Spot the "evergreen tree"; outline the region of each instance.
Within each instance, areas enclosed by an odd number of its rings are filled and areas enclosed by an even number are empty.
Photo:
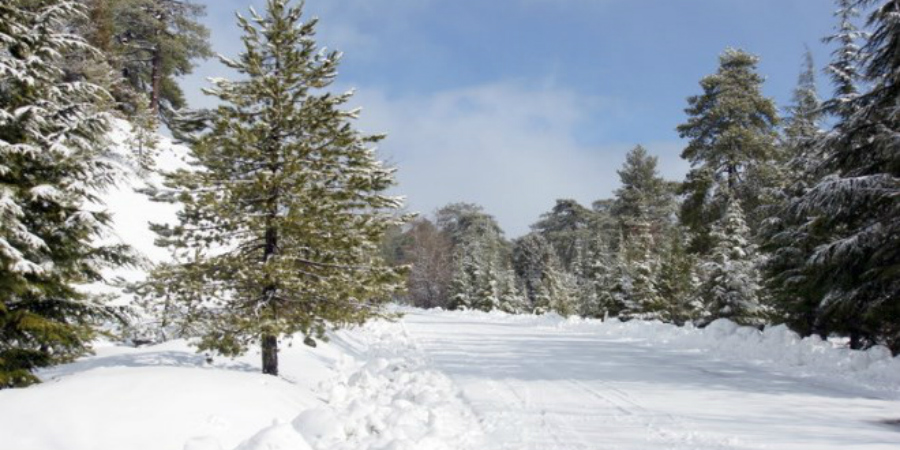
[[[601,233],[595,232],[584,245],[579,246],[576,262],[573,266],[572,274],[577,285],[577,313],[583,317],[602,317],[604,313],[601,309],[601,302],[606,292],[606,281],[610,268],[610,252],[609,245],[604,239]]]
[[[900,124],[896,111],[896,100],[900,94],[900,1],[857,0],[849,5],[853,7],[876,6],[868,22],[874,31],[862,51],[867,55],[863,75],[872,88],[848,102],[848,107],[853,113],[842,117],[833,130],[821,139],[822,151],[827,157],[823,169],[828,175],[793,203],[792,209],[798,221],[812,216],[824,243],[803,256],[810,266],[808,272],[816,276],[810,283],[818,285],[824,293],[819,318],[833,330],[850,334],[852,347],[858,348],[874,342],[887,344],[896,352],[900,351],[900,289],[898,273],[900,266],[900,154],[897,150],[896,137]]]
[[[632,222],[631,236],[628,240],[624,241],[625,269],[631,282],[630,288],[624,297],[624,307],[619,313],[619,317],[626,318],[659,319],[663,317],[662,313],[667,307],[666,302],[671,299],[663,299],[659,294],[656,284],[659,262],[653,250],[655,243],[650,231],[650,223],[642,221]]]
[[[674,212],[675,201],[672,186],[659,176],[657,168],[658,159],[651,155],[639,144],[627,154],[625,163],[618,173],[622,185],[616,192],[611,212],[625,231],[626,240],[635,233],[646,232],[653,236],[661,235],[671,222]],[[638,226],[647,228],[638,230]]]
[[[243,353],[251,343],[261,342],[263,373],[278,374],[278,339],[301,332],[310,346],[323,337],[326,327],[360,322],[382,314],[378,306],[400,287],[400,273],[383,262],[378,247],[387,230],[400,222],[393,213],[400,205],[400,200],[382,193],[393,184],[393,171],[377,161],[372,146],[383,137],[363,135],[350,126],[357,113],[341,109],[350,99],[351,93],[337,95],[324,91],[336,77],[340,53],[320,51],[314,39],[317,20],[301,21],[302,9],[283,0],[268,0],[266,15],[237,16],[245,49],[238,59],[221,59],[242,76],[237,82],[218,78],[207,92],[223,102],[211,114],[207,130],[195,135],[190,147],[196,170],[183,170],[167,175],[167,191],[159,193],[159,199],[174,198],[184,203],[177,227],[158,227],[163,242],[174,246],[185,263],[178,265],[188,288],[199,290],[187,298],[191,318],[206,325],[198,347],[231,355]]]
[[[128,115],[140,115],[145,108],[149,109],[151,115],[171,119],[172,111],[184,108],[185,102],[183,93],[175,78],[192,73],[196,60],[213,56],[209,44],[209,30],[198,21],[205,13],[205,7],[190,0],[80,0],[89,7],[89,19],[83,26],[85,35],[90,43],[101,49],[108,56],[108,64],[118,70],[124,83],[113,90]]]
[[[702,282],[700,288],[700,294],[710,315],[706,320],[710,321],[719,318],[726,318],[745,325],[761,325],[765,323],[766,309],[760,304],[757,263],[755,246],[749,242],[750,230],[746,224],[739,200],[729,196],[724,202],[726,208],[724,216],[714,224],[711,234],[714,244],[710,253],[703,261],[701,266]]]
[[[116,171],[106,157],[107,147],[104,136],[109,126],[108,115],[102,111],[110,96],[100,87],[87,82],[66,78],[66,57],[73,52],[96,54],[84,41],[68,32],[68,23],[82,12],[76,3],[45,0],[8,0],[0,4],[0,388],[26,385],[39,381],[32,373],[35,369],[72,360],[88,351],[98,322],[117,317],[117,311],[78,291],[74,285],[102,280],[101,269],[130,261],[128,248],[96,246],[111,218],[107,213],[97,211],[97,193],[114,181]]]
[[[530,304],[533,311],[540,313],[554,311],[562,315],[569,315],[575,312],[576,302],[576,280],[564,270],[553,248],[541,234],[531,233],[515,241],[513,253],[513,267],[524,288],[524,293]]]
[[[553,248],[557,255],[564,269],[570,270],[578,248],[587,239],[593,217],[593,213],[574,200],[568,199],[558,199],[551,211],[542,215],[540,220],[531,227],[535,232],[539,232]]]
[[[681,228],[673,228],[666,237],[664,244],[666,248],[662,252],[659,270],[657,277],[657,286],[660,297],[664,299],[665,305],[660,318],[665,321],[680,324],[692,321],[703,315],[703,304],[696,296],[698,285],[696,262],[696,258],[687,252],[685,233]]]
[[[832,80],[835,89],[834,98],[827,102],[826,107],[833,114],[846,118],[854,112],[854,105],[852,101],[859,95],[859,84],[862,80],[862,67],[865,55],[860,46],[860,41],[868,38],[868,33],[859,29],[854,22],[858,18],[860,13],[857,7],[858,0],[835,0],[837,8],[835,15],[838,21],[834,34],[824,37],[823,42],[830,44],[837,43],[832,55],[833,59],[826,69]]]
[[[436,215],[436,222],[441,231],[452,243],[454,258],[454,268],[449,290],[450,308],[475,308],[487,311],[502,307],[510,309],[521,300],[513,288],[515,280],[511,279],[508,242],[503,238],[502,231],[494,218],[484,212],[480,206],[466,203],[454,203],[441,208]],[[503,295],[513,295],[509,299]]]
[[[627,308],[632,296],[633,287],[632,272],[629,268],[626,246],[620,245],[614,252],[600,282],[601,290],[599,301],[598,316],[603,317],[617,317]],[[620,242],[625,241],[620,238]]]
[[[823,242],[816,235],[816,221],[809,217],[797,218],[789,211],[791,202],[805,194],[818,180],[823,157],[816,143],[822,134],[823,109],[817,95],[812,58],[808,51],[797,87],[794,92],[793,105],[788,108],[788,116],[785,120],[783,145],[790,158],[785,168],[785,180],[779,200],[762,228],[763,248],[768,254],[765,266],[767,297],[771,299],[779,318],[786,321],[793,329],[806,336],[818,331],[824,335],[826,331],[817,321],[817,309],[822,294],[817,285],[810,283],[815,278],[807,273],[805,255]]]
[[[763,190],[772,185],[771,162],[777,160],[775,127],[778,121],[775,103],[761,94],[762,77],[755,72],[758,58],[740,50],[728,49],[720,58],[718,73],[703,78],[700,83],[704,93],[688,98],[688,121],[677,128],[681,137],[690,140],[681,157],[691,162],[692,167],[681,190],[686,197],[682,206],[681,219],[694,235],[692,250],[703,253],[712,247],[708,226],[724,216],[725,205],[714,201],[725,197],[715,193],[726,188],[735,195],[749,212],[751,225],[754,229],[760,220],[755,210],[764,199]]]

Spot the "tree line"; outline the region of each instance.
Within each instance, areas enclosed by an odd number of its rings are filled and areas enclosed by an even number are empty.
[[[393,263],[410,265],[404,300],[416,306],[540,313],[554,311],[563,315],[648,319],[704,325],[720,317],[755,326],[784,322],[802,335],[845,336],[856,350],[881,343],[900,353],[900,150],[895,133],[899,125],[895,107],[900,91],[900,1],[837,0],[835,32],[823,40],[833,46],[832,60],[825,69],[835,92],[828,100],[819,99],[813,58],[807,50],[792,101],[780,114],[776,103],[762,94],[763,78],[757,71],[758,56],[732,48],[720,55],[718,70],[700,80],[700,93],[687,99],[686,119],[676,130],[688,142],[680,156],[692,164],[683,181],[667,181],[658,174],[656,158],[640,145],[629,152],[619,174],[621,185],[612,198],[597,200],[589,208],[563,198],[534,224],[527,235],[508,241],[494,218],[475,204],[455,203],[390,234],[382,250]],[[861,24],[861,11],[867,11],[867,20]]]

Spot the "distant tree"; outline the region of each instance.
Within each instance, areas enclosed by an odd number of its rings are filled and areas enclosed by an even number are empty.
[[[517,298],[503,298],[504,292],[509,296],[511,283],[510,279],[509,249],[500,227],[492,216],[484,212],[480,206],[466,203],[454,203],[439,209],[436,215],[436,224],[452,243],[454,268],[448,295],[450,300],[449,307],[453,309],[477,309],[488,311],[500,308],[503,304],[516,304]]]
[[[657,243],[651,233],[649,221],[635,221],[631,223],[630,238],[624,241],[625,265],[625,271],[629,276],[630,282],[630,288],[624,297],[623,309],[618,313],[621,318],[663,319],[664,311],[668,309],[667,303],[672,299],[663,299],[660,295],[657,286],[659,263],[658,251],[654,249]]]
[[[778,123],[777,111],[773,100],[763,97],[761,90],[763,78],[755,72],[758,58],[741,50],[729,49],[722,54],[717,73],[703,78],[700,83],[704,93],[688,98],[688,120],[677,128],[681,137],[690,140],[681,156],[690,162],[692,167],[681,191],[686,197],[682,207],[681,218],[695,236],[691,249],[702,253],[711,249],[712,243],[709,237],[709,226],[723,216],[726,205],[713,203],[715,199],[726,198],[715,193],[727,188],[750,213],[751,225],[755,228],[760,218],[756,217],[756,208],[764,197],[762,191],[770,186],[772,174],[768,173],[772,161],[778,159],[775,127]]]
[[[661,320],[681,324],[692,321],[704,315],[703,311],[704,307],[697,294],[699,280],[697,274],[697,258],[689,253],[686,248],[687,240],[683,229],[677,227],[670,230],[668,234],[660,245],[665,246],[662,250],[657,277],[657,287],[659,295],[664,301],[664,308],[660,315]]]
[[[702,259],[700,294],[710,315],[706,320],[710,321],[719,318],[726,318],[745,325],[763,325],[766,321],[766,308],[760,303],[760,293],[757,255],[754,246],[749,240],[750,231],[745,221],[740,201],[733,197],[727,197],[724,202],[726,206],[725,215],[715,223],[710,234],[714,244],[709,254]]]
[[[278,340],[300,332],[310,346],[323,337],[327,327],[358,323],[383,314],[379,306],[401,287],[401,275],[381,259],[379,246],[386,231],[403,220],[394,214],[402,201],[383,193],[393,184],[393,170],[378,162],[373,147],[383,136],[362,134],[352,127],[355,111],[340,109],[350,100],[350,93],[336,95],[325,91],[336,77],[340,53],[320,51],[314,39],[317,20],[301,22],[302,10],[284,0],[268,0],[265,17],[252,12],[249,18],[238,16],[245,49],[238,59],[223,58],[222,62],[239,73],[240,80],[217,79],[207,92],[223,102],[211,113],[208,127],[190,141],[195,168],[167,174],[166,189],[157,198],[178,200],[183,204],[177,227],[156,227],[163,241],[176,247],[183,288],[197,293],[180,300],[189,302],[190,318],[206,325],[198,347],[228,355],[243,354],[251,343],[261,343],[263,374],[278,374]]]
[[[76,284],[102,281],[101,269],[131,262],[127,247],[98,245],[112,218],[100,210],[102,203],[97,194],[115,181],[116,169],[110,163],[105,135],[109,128],[109,116],[104,111],[110,95],[93,83],[66,78],[66,60],[73,53],[96,57],[96,51],[80,38],[68,32],[68,24],[83,11],[75,2],[43,0],[6,0],[0,4],[0,389],[37,383],[33,370],[73,360],[89,351],[99,322],[119,318],[115,309],[76,289]]]
[[[625,232],[626,239],[636,232],[647,232],[654,236],[660,236],[670,224],[674,215],[675,202],[673,186],[660,176],[657,169],[658,158],[650,156],[644,147],[638,145],[627,154],[625,163],[621,169],[617,171],[622,185],[616,192],[611,212]],[[638,230],[634,228],[638,223],[642,226],[647,225],[647,229]]]
[[[591,225],[594,218],[592,212],[574,200],[568,199],[559,199],[551,211],[543,214],[538,222],[532,225],[532,230],[541,234],[547,242],[555,250],[564,270],[571,270],[572,263],[575,259],[578,246],[583,244],[589,235]]]
[[[542,235],[534,232],[517,239],[514,243],[513,258],[513,264],[516,274],[524,288],[524,293],[530,304],[532,310],[542,313],[554,311],[562,315],[568,315],[574,313],[576,309],[576,280],[564,270],[553,248]]]
[[[402,261],[410,266],[407,281],[407,294],[409,303],[415,306],[424,308],[447,307],[449,287],[453,271],[453,255],[451,242],[432,222],[426,219],[419,219],[412,223],[408,231],[403,234],[407,241],[402,249]]]

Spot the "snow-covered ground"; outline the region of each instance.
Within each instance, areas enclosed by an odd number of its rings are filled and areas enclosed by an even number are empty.
[[[801,341],[779,326],[766,334],[722,321],[705,330],[687,329],[660,324],[585,321],[578,319],[474,313],[436,313],[412,311],[403,322],[433,367],[453,378],[482,424],[486,438],[484,449],[851,449],[900,449],[900,428],[887,423],[900,418],[900,359],[891,359],[879,349],[868,352],[850,352],[821,342]]]
[[[881,350],[851,352],[823,342],[799,339],[779,327],[763,333],[721,322],[701,331],[653,323],[589,321],[559,317],[409,310],[396,324],[381,321],[333,334],[331,342],[312,349],[295,342],[280,353],[281,378],[258,374],[258,352],[235,360],[217,358],[210,362],[180,341],[138,349],[100,344],[97,355],[41,373],[46,383],[25,389],[0,391],[0,449],[32,450],[173,450],[476,449],[896,449],[900,440],[900,398],[900,359],[887,357]]]

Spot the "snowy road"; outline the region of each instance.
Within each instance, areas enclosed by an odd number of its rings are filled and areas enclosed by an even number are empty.
[[[780,374],[766,365],[720,361],[707,354],[652,347],[641,342],[586,332],[567,331],[507,321],[410,312],[403,320],[406,330],[433,368],[451,376],[482,423],[488,444],[485,450],[620,449],[797,449],[810,450],[847,449],[900,449],[900,427],[881,423],[888,418],[900,419],[900,402],[842,384],[832,384]]]

